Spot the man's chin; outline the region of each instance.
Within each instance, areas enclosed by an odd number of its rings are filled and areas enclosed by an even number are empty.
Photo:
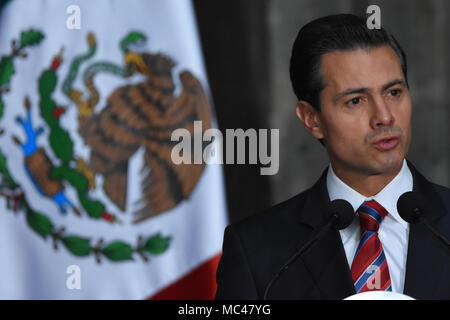
[[[399,172],[401,168],[403,163],[404,158],[398,155],[396,156],[392,156],[384,157],[375,162],[372,167],[373,167],[373,174],[382,174],[397,173]]]

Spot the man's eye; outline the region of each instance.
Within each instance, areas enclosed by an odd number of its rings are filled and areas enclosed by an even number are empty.
[[[361,98],[360,97],[357,97],[353,98],[347,102],[347,104],[352,105],[356,105],[360,103],[361,102]]]
[[[393,97],[400,95],[401,91],[402,90],[396,89],[392,89],[394,90],[390,90],[389,94],[392,96],[395,96]]]

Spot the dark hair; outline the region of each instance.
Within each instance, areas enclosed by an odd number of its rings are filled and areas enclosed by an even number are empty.
[[[301,28],[297,36],[293,45],[290,63],[290,76],[294,92],[299,100],[304,100],[308,102],[315,108],[320,111],[320,93],[326,85],[321,72],[321,56],[326,53],[344,50],[367,49],[378,47],[384,45],[388,45],[394,50],[398,57],[404,76],[406,84],[408,85],[407,74],[407,65],[406,56],[399,44],[393,36],[383,28],[377,29],[368,29],[365,18],[350,14],[339,14],[323,17],[315,20],[307,24]]]

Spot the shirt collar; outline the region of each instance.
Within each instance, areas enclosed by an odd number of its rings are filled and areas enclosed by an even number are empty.
[[[367,197],[359,193],[350,187],[337,177],[330,163],[327,175],[327,187],[330,199],[330,201],[337,199],[343,199],[349,202],[354,208],[355,212],[364,201],[375,200],[383,206],[389,213],[403,228],[407,229],[408,223],[399,216],[397,209],[397,202],[399,197],[405,192],[412,191],[413,187],[413,178],[405,159],[401,169],[391,182],[387,185],[377,194],[371,197]]]

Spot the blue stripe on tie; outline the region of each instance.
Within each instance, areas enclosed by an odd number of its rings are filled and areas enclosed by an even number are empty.
[[[381,251],[379,255],[372,264],[373,265],[378,266],[376,267],[381,267],[385,260],[386,260],[385,257],[384,251],[382,248]]]
[[[355,292],[359,292],[366,283],[367,281],[373,273],[368,273],[367,270],[370,267],[374,265],[375,261],[379,260],[383,258],[382,253],[383,255],[383,251],[381,251],[372,263],[369,265],[367,267],[364,271],[359,277],[357,281],[356,279],[355,286],[355,291],[357,287],[361,287]]]
[[[364,232],[364,233],[360,241],[356,252],[354,256],[355,257],[357,256],[360,250],[364,245],[364,244],[377,232],[368,230],[369,231]]]
[[[355,292],[358,293],[366,284],[369,279],[374,273],[378,271],[378,270],[384,262],[385,258],[383,250],[382,249],[379,255],[375,260],[375,261],[370,264],[362,274],[355,284]],[[378,268],[374,272],[370,273],[366,271],[370,266],[375,266]]]
[[[390,284],[388,288],[387,287],[385,291],[392,291],[392,288]]]
[[[358,212],[362,212],[366,214],[377,221],[379,225],[380,225],[383,219],[380,213],[374,209],[370,207],[365,205],[361,205],[359,209],[358,208]]]

